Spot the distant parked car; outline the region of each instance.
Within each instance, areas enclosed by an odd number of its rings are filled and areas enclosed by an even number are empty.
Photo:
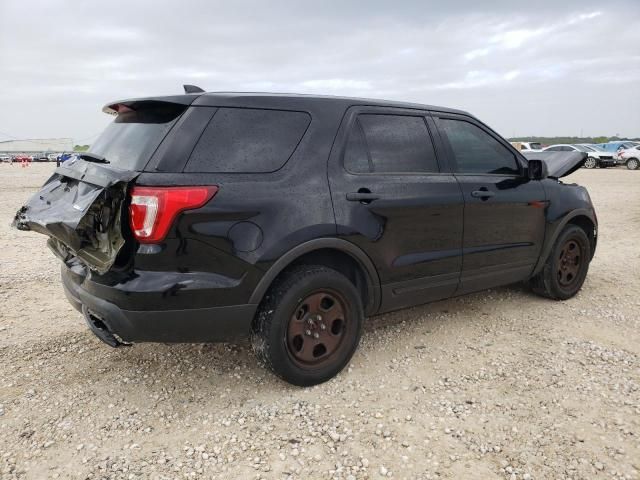
[[[53,162],[57,161],[57,159],[59,155],[56,153],[50,153],[47,155],[48,161]]]
[[[49,161],[48,156],[44,153],[39,153],[32,156],[34,162],[45,162]]]
[[[616,166],[616,157],[615,153],[608,152],[594,145],[581,145],[575,145],[579,150],[585,152],[591,157],[595,156],[599,157],[598,161],[598,165],[602,168],[611,167]]]
[[[623,149],[631,148],[635,146],[635,142],[629,141],[615,141],[611,142],[598,144],[596,145],[608,152],[616,152]]]
[[[70,159],[76,155],[72,153],[63,153],[59,155],[58,159],[60,163],[62,163]]]
[[[510,142],[515,148],[519,150],[524,152],[528,152],[541,151],[543,147],[541,143],[535,142]]]
[[[11,156],[2,154],[4,155],[0,155],[0,162],[10,162],[11,160]]]
[[[637,170],[640,166],[640,146],[635,146],[635,147],[622,150],[618,153],[618,158],[620,162],[626,165],[627,169],[632,170]]]
[[[14,157],[14,162],[31,162],[33,161],[33,157],[28,155],[23,154],[19,154]]]
[[[589,146],[575,144],[558,144],[547,147],[541,151],[564,151],[568,152],[573,151],[583,152],[587,153],[588,157],[585,161],[584,166],[591,169],[598,167],[604,168],[616,165],[613,153],[605,152],[601,152]]]
[[[622,151],[627,149],[636,147],[638,144],[638,142],[631,141],[625,140],[627,141],[618,141],[610,142],[603,144],[597,144],[608,152],[613,152],[614,158],[617,164],[626,164],[626,160],[619,155]]]

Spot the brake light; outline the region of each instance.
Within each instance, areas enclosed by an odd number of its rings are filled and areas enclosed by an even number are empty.
[[[129,208],[129,220],[131,229],[136,239],[141,243],[156,243],[164,239],[175,219],[182,211],[199,208],[207,203],[218,191],[218,186],[168,187],[150,187],[134,186],[131,192],[131,202]]]

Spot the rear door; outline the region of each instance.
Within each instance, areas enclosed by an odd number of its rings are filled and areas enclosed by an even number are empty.
[[[371,258],[378,270],[382,287],[382,312],[451,296],[457,287],[461,266],[462,219],[463,201],[460,188],[450,172],[437,136],[432,135],[435,127],[422,111],[375,107],[353,107],[348,111],[342,124],[329,163],[329,176],[338,234],[362,248]]]
[[[519,281],[528,277],[537,261],[541,250],[545,229],[545,193],[540,182],[528,180],[526,173],[525,164],[507,142],[475,119],[458,115],[434,114],[445,147],[464,196],[464,219],[463,264],[460,286],[457,293],[461,294]]]

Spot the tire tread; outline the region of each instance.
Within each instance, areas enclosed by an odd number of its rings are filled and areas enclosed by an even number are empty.
[[[529,280],[529,285],[533,292],[540,296],[555,300],[562,300],[567,298],[560,294],[554,286],[552,278],[553,272],[553,265],[554,257],[561,242],[569,235],[571,231],[577,230],[581,232],[585,235],[587,248],[591,245],[586,233],[582,228],[577,225],[571,224],[567,224],[564,228],[555,241],[551,251],[549,254],[541,271]],[[590,258],[592,252],[588,251],[584,253]],[[576,293],[582,288],[581,284]],[[586,267],[588,270],[588,262]]]
[[[273,327],[273,323],[278,320],[276,315],[277,309],[284,296],[293,288],[307,278],[323,274],[337,275],[350,283],[346,276],[336,270],[320,265],[308,265],[304,264],[294,266],[287,269],[277,278],[267,292],[256,312],[252,326],[252,332],[250,338],[253,351],[260,362],[278,377],[288,382],[293,383],[291,379],[284,376],[274,363],[271,355],[270,332]],[[294,382],[299,385],[305,382]]]

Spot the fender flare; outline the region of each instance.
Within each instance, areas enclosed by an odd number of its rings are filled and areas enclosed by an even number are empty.
[[[545,241],[537,263],[531,275],[532,276],[536,275],[543,267],[557,239],[564,228],[571,220],[579,216],[583,216],[589,219],[597,229],[598,224],[594,214],[591,210],[585,209],[575,209],[570,212],[559,220],[557,226],[556,226],[552,236],[548,240],[545,235]],[[597,240],[597,235],[594,241],[594,248],[592,252],[592,257],[595,252],[595,247]]]
[[[311,240],[298,245],[280,257],[266,272],[258,283],[249,300],[249,304],[259,304],[276,277],[293,262],[305,254],[322,249],[333,249],[338,250],[352,257],[362,268],[365,274],[369,301],[365,308],[366,315],[372,315],[378,310],[381,300],[381,292],[379,276],[373,263],[363,250],[354,244],[342,239],[329,237]]]

